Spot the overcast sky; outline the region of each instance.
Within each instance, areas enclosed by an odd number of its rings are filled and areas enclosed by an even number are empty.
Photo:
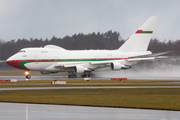
[[[74,34],[82,33],[86,34],[94,32],[98,32],[103,33],[109,30],[118,31],[123,39],[127,39],[129,37],[151,16],[157,16],[158,18],[154,31],[152,38],[157,38],[162,41],[172,39],[170,40],[175,40],[180,39],[180,0],[0,0],[0,39],[4,41],[9,41],[15,38],[15,40],[24,38],[28,39],[33,38],[51,39],[54,35],[59,38],[62,38],[68,35],[70,36]]]

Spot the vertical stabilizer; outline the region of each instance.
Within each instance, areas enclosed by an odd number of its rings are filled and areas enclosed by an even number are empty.
[[[136,32],[121,46],[118,50],[122,52],[143,52],[147,51],[148,46],[153,32],[154,28],[157,18],[158,17],[152,16],[154,17],[150,17]]]

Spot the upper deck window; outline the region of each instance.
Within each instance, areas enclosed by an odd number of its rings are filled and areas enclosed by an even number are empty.
[[[21,52],[25,52],[25,50],[20,50],[19,53]]]

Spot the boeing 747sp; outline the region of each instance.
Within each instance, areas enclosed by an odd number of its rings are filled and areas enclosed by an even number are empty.
[[[53,45],[46,45],[45,47],[33,48],[24,48],[22,49],[17,53],[6,60],[7,64],[8,64],[16,68],[22,69],[25,70],[27,80],[31,78],[29,71],[39,71],[43,74],[47,74],[67,71],[69,73],[68,77],[73,78],[77,77],[77,74],[81,74],[81,77],[90,77],[93,75],[93,71],[94,71],[99,68],[110,67],[112,71],[113,70],[117,70],[126,69],[130,68],[132,64],[135,64],[140,61],[147,60],[152,60],[156,58],[162,54],[157,54],[153,55],[150,51],[147,51],[151,36],[152,35],[157,18],[153,16],[148,19],[119,49],[115,50],[67,50],[61,47]]]

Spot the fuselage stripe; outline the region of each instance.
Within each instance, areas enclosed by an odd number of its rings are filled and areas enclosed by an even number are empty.
[[[25,67],[26,62],[27,63],[38,62],[86,62],[90,61],[88,62],[97,61],[105,61],[112,60],[116,60],[129,59],[127,58],[94,58],[88,59],[88,58],[86,59],[35,59],[21,60],[12,60],[6,61],[8,64],[17,68],[22,69],[28,70],[29,69]]]

